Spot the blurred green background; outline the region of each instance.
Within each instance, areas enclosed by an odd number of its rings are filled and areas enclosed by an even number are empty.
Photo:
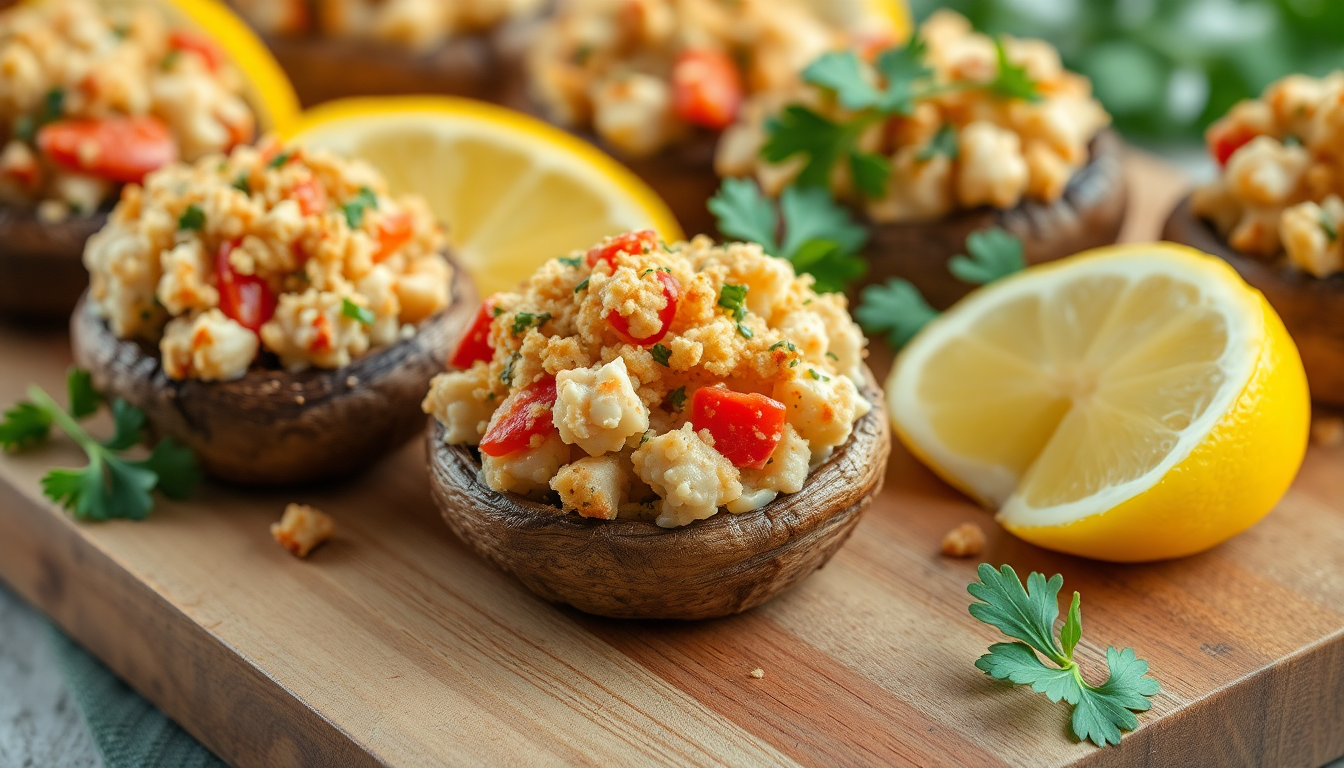
[[[1046,38],[1060,49],[1067,66],[1091,77],[1096,93],[1125,134],[1144,143],[1168,145],[1199,142],[1204,128],[1240,99],[1258,94],[1270,82],[1293,71],[1319,75],[1344,67],[1344,0],[909,0],[912,11],[920,20],[940,6],[966,14],[980,31]]]

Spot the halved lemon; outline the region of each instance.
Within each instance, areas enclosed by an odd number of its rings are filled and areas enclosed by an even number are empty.
[[[1103,560],[1143,561],[1183,556],[1207,549],[1253,525],[1277,503],[1295,476],[1304,455],[1309,427],[1309,395],[1300,356],[1276,312],[1224,262],[1180,245],[1152,244],[1101,249],[1025,272],[975,292],[924,329],[901,354],[888,382],[888,397],[897,433],[912,451],[945,479],[998,511],[997,520],[1015,535],[1044,547]]]
[[[386,176],[393,191],[421,193],[446,226],[456,253],[472,275],[482,296],[515,287],[547,259],[592,245],[609,235],[636,229],[654,229],[669,243],[683,238],[680,229],[664,202],[629,170],[586,142],[521,113],[471,100],[447,97],[380,97],[345,99],[320,105],[304,114],[294,137],[300,143],[362,158],[376,165]]]

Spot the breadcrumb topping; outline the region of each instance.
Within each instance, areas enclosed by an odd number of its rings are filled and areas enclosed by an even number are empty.
[[[332,537],[335,530],[335,524],[331,517],[314,507],[295,503],[291,503],[287,505],[280,521],[271,525],[270,531],[275,540],[297,557],[304,558],[314,549]]]

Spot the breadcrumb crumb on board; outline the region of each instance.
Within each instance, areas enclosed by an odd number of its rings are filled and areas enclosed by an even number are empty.
[[[314,507],[293,503],[289,503],[286,508],[280,521],[271,525],[270,531],[275,540],[297,557],[304,558],[314,549],[329,539],[334,534],[335,526],[332,518]]]
[[[982,552],[985,542],[985,535],[983,531],[977,524],[968,522],[951,529],[944,537],[941,544],[941,554],[950,557],[964,558],[977,556]]]

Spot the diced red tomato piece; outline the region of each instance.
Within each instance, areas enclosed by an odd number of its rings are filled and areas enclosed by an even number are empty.
[[[655,276],[662,284],[664,297],[666,301],[665,307],[659,311],[660,329],[648,338],[636,338],[629,332],[629,319],[613,310],[607,315],[607,322],[621,339],[627,343],[645,347],[651,346],[662,340],[669,331],[676,314],[680,296],[680,284],[670,273],[656,271]]]
[[[225,242],[220,247],[216,262],[217,287],[220,295],[219,305],[222,313],[255,333],[273,316],[277,305],[276,296],[266,282],[255,275],[242,275],[235,272],[229,261],[229,255],[238,242]]]
[[[586,258],[588,266],[593,267],[600,261],[605,261],[613,271],[616,267],[617,254],[623,252],[627,254],[641,254],[650,250],[659,243],[658,233],[651,230],[629,232],[610,238],[605,242],[589,250]]]
[[[295,185],[291,188],[290,195],[298,204],[304,215],[312,215],[320,213],[326,209],[328,200],[325,190],[317,179],[309,179]]]
[[[1237,150],[1257,137],[1260,133],[1242,125],[1233,125],[1222,120],[1211,125],[1206,134],[1206,141],[1211,153],[1220,166],[1226,166],[1231,157]]]
[[[210,37],[193,31],[178,29],[169,33],[169,45],[172,49],[195,53],[201,56],[207,66],[212,72],[217,71],[224,62],[225,58],[221,49]]]
[[[553,421],[552,410],[557,398],[556,378],[547,377],[513,394],[500,405],[502,413],[495,418],[480,443],[482,453],[494,457],[502,457],[531,448],[534,436],[548,437],[557,432]]]
[[[491,361],[494,351],[490,341],[491,325],[495,316],[493,297],[483,302],[471,325],[461,338],[457,346],[450,356],[448,362],[451,367],[464,370],[471,367],[477,361]]]
[[[763,468],[782,438],[787,409],[782,403],[764,395],[739,393],[720,387],[705,387],[695,391],[692,400],[692,425],[697,430],[708,429],[714,439],[714,448],[737,467]]]
[[[722,130],[733,123],[742,104],[744,91],[741,74],[736,63],[727,53],[715,50],[685,50],[678,56],[672,72],[673,104],[675,113],[682,119],[693,124],[716,130]]]
[[[310,351],[317,353],[328,352],[333,349],[333,336],[330,322],[325,314],[320,314],[312,320],[315,334],[309,346]]]
[[[375,262],[381,262],[390,256],[412,239],[413,233],[411,215],[404,211],[383,216],[379,224],[378,238],[379,242],[379,249],[374,258]]]
[[[98,119],[65,119],[46,124],[37,132],[36,143],[42,153],[58,164],[66,168],[122,183],[140,183],[146,174],[178,159],[178,145],[165,124],[152,115],[110,117]]]

